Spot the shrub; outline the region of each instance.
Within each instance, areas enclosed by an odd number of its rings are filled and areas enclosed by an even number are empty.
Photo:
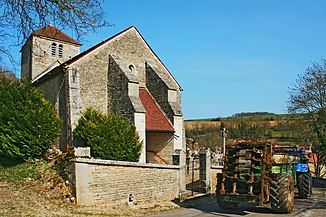
[[[56,115],[54,109],[50,103],[44,99],[42,95],[33,87],[29,84],[22,83],[18,81],[12,81],[5,77],[0,77],[0,155],[9,157],[10,158],[26,160],[27,159],[43,155],[47,149],[51,147],[58,136],[60,131],[61,121]]]
[[[83,140],[87,146],[91,146],[91,152],[92,156],[97,158],[115,160],[126,161],[130,161],[137,162],[139,159],[142,147],[142,144],[139,140],[139,136],[134,125],[130,123],[119,115],[111,113],[104,115],[97,111],[89,107],[83,114],[81,118],[79,119],[78,124],[74,132],[74,136]]]

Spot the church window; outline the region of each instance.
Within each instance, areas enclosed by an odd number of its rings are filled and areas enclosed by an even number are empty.
[[[51,48],[51,53],[53,57],[56,56],[56,43],[52,43]]]
[[[61,43],[58,48],[58,56],[61,58],[63,54],[63,46]]]

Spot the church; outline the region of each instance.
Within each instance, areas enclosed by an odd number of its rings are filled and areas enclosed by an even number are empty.
[[[135,125],[143,144],[141,156],[139,162],[144,163],[172,164],[172,154],[177,150],[185,150],[185,141],[181,97],[182,88],[171,73],[145,40],[138,30],[133,26],[105,40],[85,51],[80,53],[81,44],[53,26],[49,25],[32,33],[22,48],[21,71],[21,78],[30,80],[35,87],[44,94],[45,98],[52,103],[63,122],[62,129],[62,134],[59,139],[59,147],[63,152],[68,145],[75,145],[76,140],[74,139],[73,132],[79,119],[86,108],[92,107],[104,113],[118,113]]]

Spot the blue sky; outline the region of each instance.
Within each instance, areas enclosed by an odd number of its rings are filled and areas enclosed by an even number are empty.
[[[217,0],[122,0],[118,1],[106,0],[103,6],[108,21],[115,26],[102,29],[98,32],[85,37],[86,41],[82,41],[84,50],[133,25],[139,30],[146,40],[178,81],[183,88],[183,112],[186,119],[227,116],[240,112],[263,112],[286,113],[287,88],[294,82],[298,74],[302,73],[314,61],[319,61],[322,57],[326,57],[326,1],[302,1],[298,0],[278,1],[249,0],[245,1]]]

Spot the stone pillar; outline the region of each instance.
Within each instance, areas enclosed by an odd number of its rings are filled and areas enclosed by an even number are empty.
[[[185,157],[186,156],[184,151],[180,149],[176,149],[178,150],[175,150],[172,156],[172,159],[173,165],[178,165],[180,166],[179,171],[179,198],[182,203],[184,201],[186,197],[186,193],[185,172],[186,172]]]
[[[139,113],[135,112],[134,115],[134,121],[136,128],[137,131],[139,135],[140,140],[143,141],[143,146],[141,151],[140,160],[139,158],[139,163],[146,163],[146,138],[145,121],[145,113]]]
[[[174,120],[173,120],[175,132],[174,143],[174,150],[181,149],[183,149],[184,138],[183,129],[183,117],[181,116],[174,116]],[[186,150],[185,147],[184,150]]]
[[[79,205],[94,205],[95,200],[90,187],[93,183],[92,171],[93,173],[94,171],[94,167],[90,167],[89,164],[85,163],[74,162],[75,166],[75,188],[77,203]]]
[[[78,123],[78,121],[82,114],[81,113],[82,107],[81,103],[80,86],[80,75],[79,68],[77,67],[71,67],[73,68],[69,68],[67,73],[68,79],[68,92],[69,90],[68,96],[69,98],[67,104],[68,104],[67,111],[67,119],[66,121],[70,123],[66,126],[67,139],[66,144],[75,146],[79,146],[83,144],[81,140],[75,138],[72,132],[73,132],[76,127]]]
[[[187,195],[186,192],[186,143],[185,130],[183,126],[182,133],[182,148],[180,151],[179,159],[180,161],[179,166],[180,164],[179,181],[180,179],[179,186],[180,184],[179,198],[181,202],[184,201]]]
[[[69,87],[69,94],[70,100],[69,98],[70,106],[70,121],[71,131],[73,131],[77,125],[78,121],[81,116],[81,108],[82,108],[81,104],[80,85],[80,73],[78,67],[73,67],[68,70],[69,81],[68,83]]]
[[[211,192],[211,153],[209,148],[207,149],[201,149],[199,153],[200,167],[200,188],[202,193],[206,193],[206,194]]]

